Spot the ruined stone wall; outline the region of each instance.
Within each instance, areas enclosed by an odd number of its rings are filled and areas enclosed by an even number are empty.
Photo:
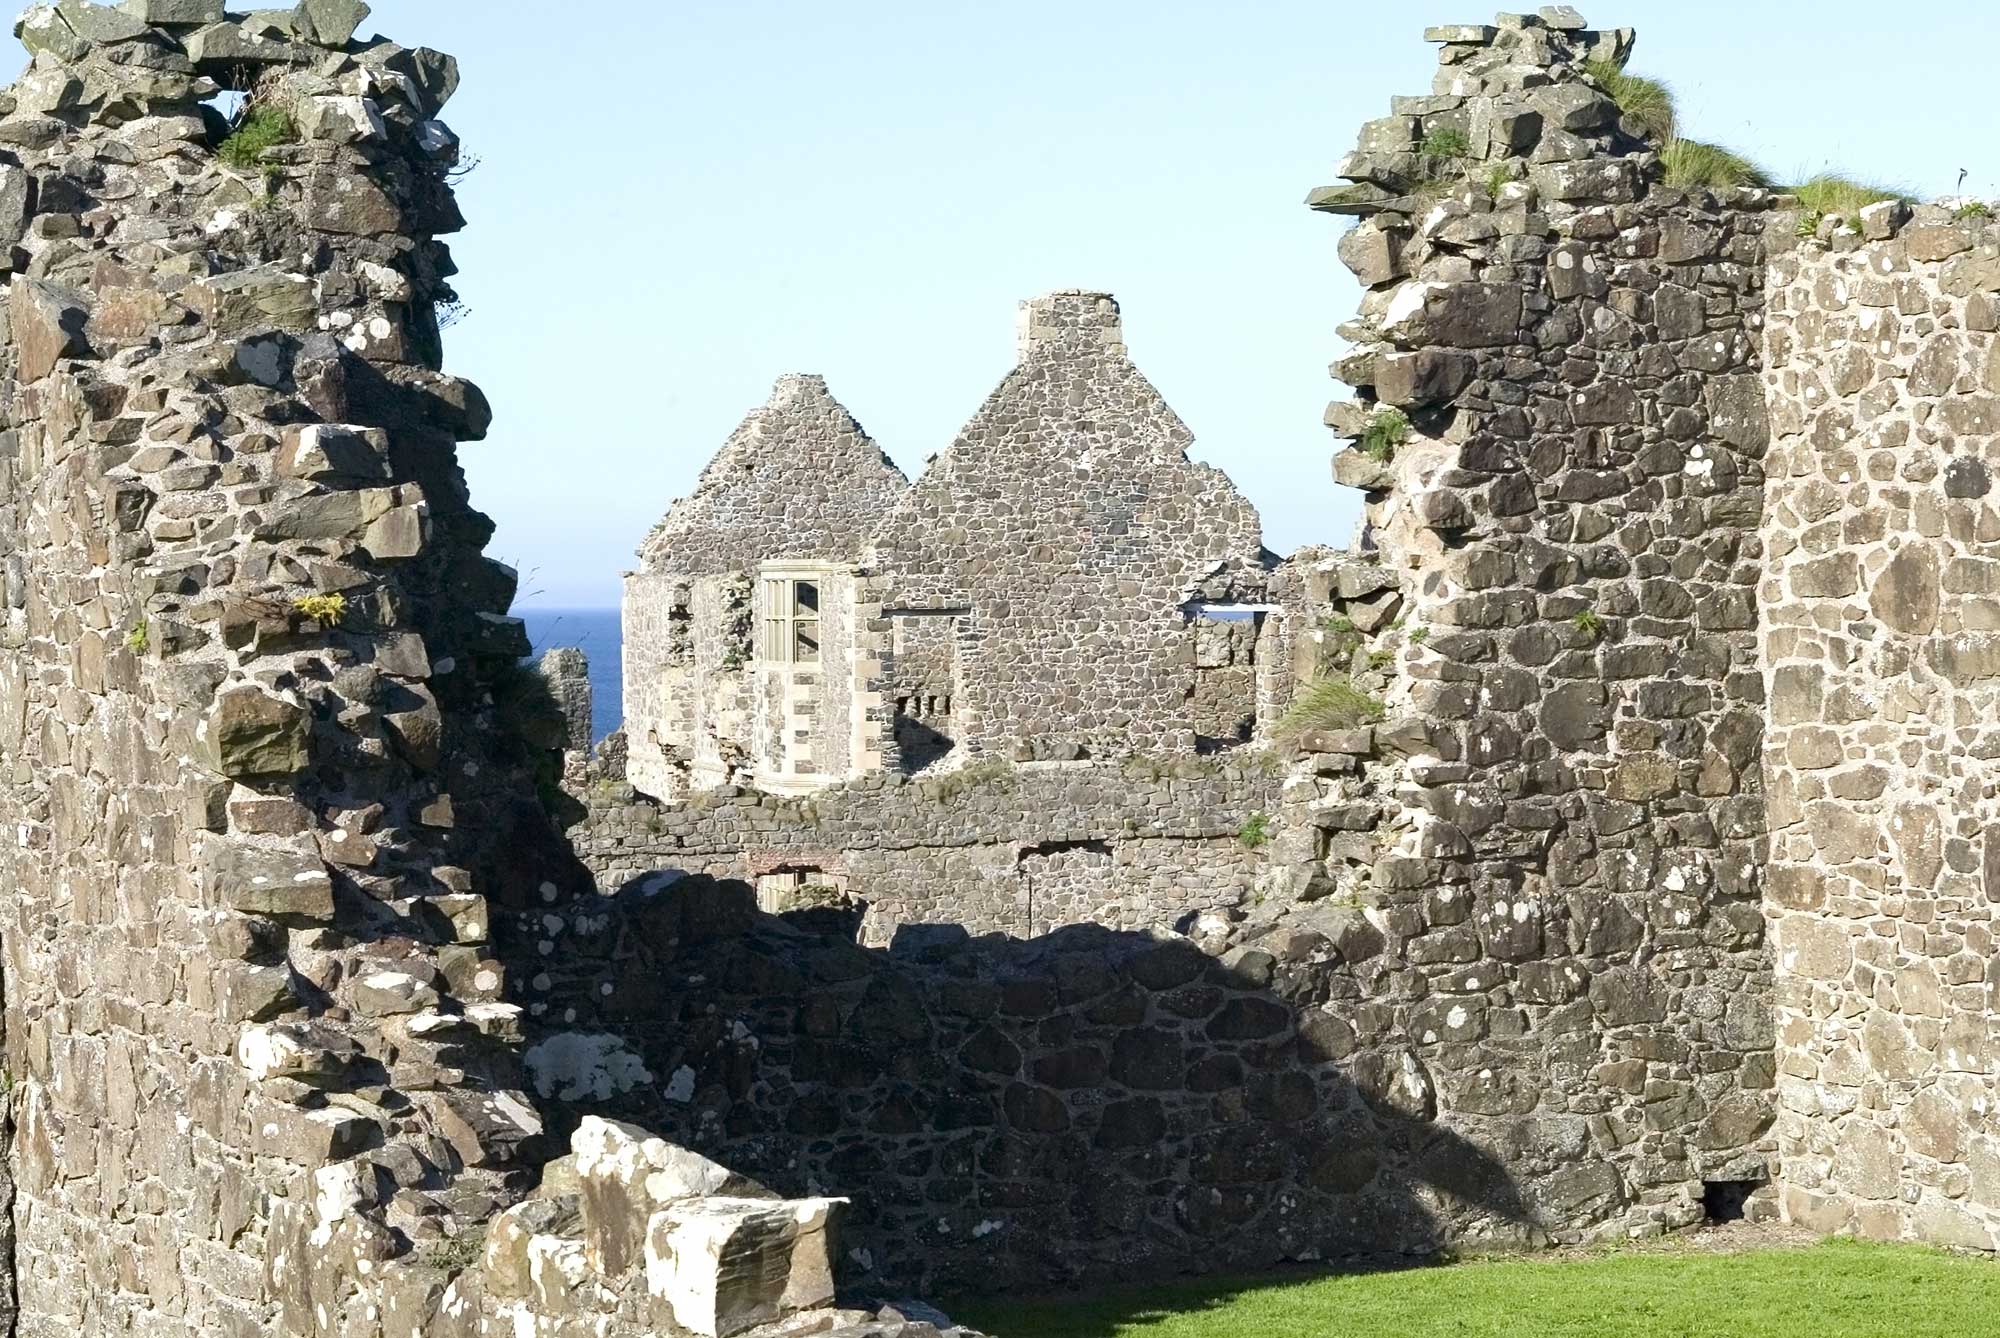
[[[1019,364],[876,530],[866,561],[885,620],[907,611],[961,611],[950,631],[952,684],[942,694],[932,684],[941,666],[936,647],[923,647],[921,672],[908,674],[898,660],[894,636],[882,656],[883,699],[949,696],[950,720],[938,726],[965,758],[1065,759],[1193,749],[1195,727],[1193,645],[1184,604],[1197,599],[1256,599],[1265,585],[1256,512],[1219,471],[1184,458],[1192,435],[1126,356],[1116,303],[1106,294],[1065,292],[1023,306]],[[884,756],[901,765],[902,732],[890,729]]]
[[[2000,861],[1995,790],[2000,775],[2000,523],[1993,490],[2000,435],[2000,228],[1936,208],[1884,204],[1861,214],[1862,230],[1828,224],[1811,240],[1796,240],[1789,216],[1774,229],[1766,378],[1775,434],[1767,507],[1768,563],[1760,590],[1771,734],[1766,753],[1772,835],[1768,897],[1778,964],[1777,1027],[1786,1213],[1815,1228],[1990,1249],[2000,1242],[2000,1147],[1989,1116],[2000,1100],[2000,960],[1995,950]]]
[[[638,1194],[589,1160],[543,1169],[553,1145],[521,1073],[537,1025],[507,996],[545,929],[589,884],[537,797],[553,798],[570,721],[526,656],[512,572],[481,555],[493,526],[469,505],[455,445],[484,435],[489,413],[476,387],[442,372],[436,309],[447,301],[457,140],[436,117],[459,78],[450,56],[353,35],[368,6],[342,0],[226,17],[218,0],[132,0],[117,9],[68,1],[31,7],[19,24],[34,63],[0,98],[0,266],[6,269],[0,485],[6,619],[0,642],[0,816],[11,833],[0,859],[13,1242],[16,1334],[555,1338],[585,1323],[607,1338],[730,1333],[832,1300],[827,1268],[812,1266],[827,1214],[706,1172]],[[489,1236],[538,1180],[544,1205],[589,1200],[584,1240]],[[813,1322],[830,1333],[931,1333],[830,1311]],[[226,87],[249,98],[234,124],[206,103]],[[602,1283],[622,1297],[618,1315],[568,1287]],[[756,1313],[716,1315],[716,1278]],[[560,1270],[507,1271],[513,1244]]]
[[[904,925],[953,925],[975,934],[1039,935],[1066,924],[1093,922],[1124,928],[1175,926],[1198,914],[1252,903],[1270,861],[1241,835],[1256,815],[1275,816],[1283,805],[1282,768],[1267,754],[1238,759],[1133,759],[1123,763],[1010,765],[996,762],[918,783],[880,775],[795,800],[739,789],[705,792],[679,804],[657,805],[610,778],[593,779],[574,793],[587,813],[569,833],[578,854],[605,889],[617,889],[658,871],[693,872],[752,881],[782,871],[824,874],[866,905],[860,936],[871,944],[887,944]]]
[[[525,1103],[486,1136],[469,1135],[464,1111],[508,1092],[500,973],[482,971],[492,831],[508,823],[514,786],[533,803],[525,748],[489,717],[495,675],[524,651],[510,574],[478,556],[491,526],[467,506],[453,444],[486,428],[478,391],[438,372],[436,319],[449,254],[430,238],[461,226],[445,182],[457,142],[434,117],[457,83],[448,56],[347,39],[365,9],[318,5],[244,28],[206,5],[32,8],[21,25],[35,62],[4,98],[11,260],[5,539],[10,609],[0,683],[11,784],[5,789],[8,1060],[18,1112],[20,1333],[318,1332],[342,1321],[358,1259],[385,1259],[390,1231],[430,1240],[507,1194],[502,1167],[536,1122]],[[259,164],[225,162],[203,101],[221,82],[288,116],[294,133]],[[314,1176],[371,1148],[354,1196],[314,1199]],[[341,1236],[317,1261],[297,1249],[315,1227]],[[467,1075],[460,1096],[439,1090],[443,1067]],[[536,842],[522,836],[519,868],[536,868]],[[419,1013],[442,1022],[425,1036],[408,1029]],[[446,783],[447,764],[489,780]]]
[[[1431,936],[1426,952],[1457,957],[1483,1005],[1528,1020],[1526,1051],[1486,1067],[1506,1084],[1548,1065],[1547,1081],[1517,1089],[1524,1111],[1587,1113],[1606,1162],[1606,1187],[1636,1215],[1672,1225],[1697,1218],[1705,1181],[1764,1181],[1771,1173],[1770,971],[1759,908],[1763,831],[1755,597],[1765,420],[1755,361],[1763,296],[1762,195],[1685,192],[1660,185],[1657,154],[1583,71],[1585,59],[1625,60],[1632,34],[1595,32],[1563,8],[1430,31],[1442,63],[1429,95],[1398,99],[1339,169],[1353,184],[1313,193],[1316,208],[1362,218],[1339,249],[1369,290],[1337,370],[1362,396],[1330,410],[1329,423],[1366,443],[1338,457],[1335,477],[1368,492],[1366,536],[1381,577],[1341,567],[1333,584],[1340,644],[1358,676],[1386,654],[1395,668],[1382,692],[1398,757],[1377,758],[1399,799],[1388,844],[1373,855],[1333,841],[1323,874]],[[1399,621],[1373,634],[1392,595]]]
[[[1616,1146],[1606,1115],[1537,1109],[1541,1084],[1589,1060],[1583,1002],[1548,1011],[1490,1007],[1474,965],[1412,962],[1422,951],[1394,920],[1385,933],[1358,909],[1323,906],[1315,922],[1265,927],[1254,942],[1075,926],[1029,942],[992,938],[874,952],[820,927],[752,914],[750,891],[691,878],[628,891],[563,942],[552,1004],[577,1018],[572,1050],[594,1057],[568,1079],[593,1091],[603,1113],[637,1120],[794,1194],[835,1181],[870,1185],[846,1222],[850,1265],[890,1289],[919,1285],[984,1292],[1436,1250],[1447,1240],[1524,1244],[1578,1237],[1621,1206]]]

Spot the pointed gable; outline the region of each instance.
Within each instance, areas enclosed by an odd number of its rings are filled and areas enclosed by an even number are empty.
[[[1199,600],[1260,598],[1266,580],[1258,514],[1221,471],[1187,458],[1192,433],[1126,355],[1117,303],[1108,294],[1066,290],[1023,304],[1018,362],[953,443],[904,494],[876,534],[864,558],[892,633],[882,680],[889,701],[950,698],[955,741],[1030,756],[1102,755],[1193,745],[1194,675],[1187,606]]]
[[[817,375],[787,375],[779,379],[769,400],[746,417],[702,473],[690,495],[675,502],[639,550],[645,569],[693,577],[751,569],[773,558],[825,561],[855,561],[865,540],[907,487],[907,480]]]

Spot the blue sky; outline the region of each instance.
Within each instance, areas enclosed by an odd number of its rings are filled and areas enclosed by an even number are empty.
[[[1054,287],[1110,288],[1122,299],[1131,353],[1198,435],[1197,454],[1227,469],[1261,509],[1273,548],[1348,540],[1358,506],[1332,486],[1322,407],[1338,391],[1325,372],[1358,294],[1334,255],[1339,223],[1300,207],[1392,94],[1426,92],[1436,62],[1422,27],[1491,17],[1447,0],[986,0],[598,0],[562,11],[524,0],[377,0],[368,28],[456,53],[467,81],[446,115],[482,163],[461,190],[471,229],[454,242],[470,316],[447,335],[451,369],[484,385],[499,415],[492,439],[462,449],[477,503],[500,523],[492,552],[526,572],[525,604],[608,606],[642,536],[781,372],[818,371],[896,460],[912,473],[948,442],[1010,365],[1015,302]],[[2000,196],[1993,132],[1991,55],[2000,44],[1997,0],[1925,0],[1893,6],[1853,0],[1630,0],[1580,5],[1596,24],[1640,29],[1636,70],[1670,79],[1695,133],[1749,152],[1784,174],[1834,166],[1942,194],[1969,168],[1969,188]]]

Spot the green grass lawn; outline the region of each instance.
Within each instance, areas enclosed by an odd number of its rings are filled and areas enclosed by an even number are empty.
[[[1728,1254],[1681,1248],[1634,1250],[1583,1257],[1491,1260],[1291,1282],[1199,1282],[1087,1299],[959,1304],[953,1318],[1000,1338],[1946,1338],[1958,1335],[2000,1335],[2000,1262],[1917,1247],[1833,1241],[1815,1246]]]

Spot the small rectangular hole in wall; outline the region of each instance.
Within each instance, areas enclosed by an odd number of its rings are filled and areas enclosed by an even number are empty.
[[[1764,1183],[1760,1181],[1705,1181],[1703,1185],[1703,1204],[1707,1220],[1711,1223],[1724,1223],[1744,1220],[1746,1214],[1746,1206],[1749,1199]]]

